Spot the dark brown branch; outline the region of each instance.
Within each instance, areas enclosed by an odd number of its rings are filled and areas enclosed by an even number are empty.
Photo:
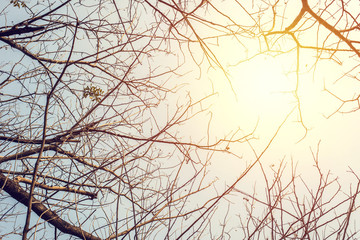
[[[43,204],[32,196],[32,210],[39,216],[43,219],[64,233],[79,237],[79,238],[83,239],[96,240],[100,240],[101,238],[94,236],[78,227],[73,225],[62,219],[53,211],[48,208]],[[0,184],[3,190],[5,191],[12,197],[26,206],[29,201],[29,193],[22,189],[22,188],[18,183],[4,175],[0,173]]]
[[[3,37],[7,37],[13,35],[23,34],[28,33],[34,33],[38,31],[42,30],[46,27],[43,26],[35,27],[25,26],[27,27],[19,28],[12,28],[8,30],[2,31],[0,31],[0,36]]]
[[[20,152],[22,153],[17,153],[9,156],[3,157],[0,158],[0,164],[11,160],[19,159],[30,156],[34,154],[36,154],[40,152],[41,148],[34,148],[36,149],[31,149],[26,151]],[[57,146],[53,145],[47,145],[49,146],[45,146],[43,150],[44,151],[52,150],[55,151],[57,150]]]
[[[36,139],[28,139],[16,137],[14,137],[0,136],[0,140],[12,142],[18,143],[31,144],[41,144],[42,142],[42,140]],[[63,142],[63,140],[58,137],[54,138],[45,140],[46,144],[57,143]],[[67,142],[79,142],[79,140],[75,140],[67,139]]]

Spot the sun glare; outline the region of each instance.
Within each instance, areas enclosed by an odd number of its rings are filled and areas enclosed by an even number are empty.
[[[246,135],[253,133],[254,140],[250,141],[258,155],[263,150],[273,136],[280,125],[291,111],[298,105],[294,93],[296,86],[296,74],[294,70],[296,58],[289,56],[274,56],[263,54],[241,63],[235,66],[228,68],[229,78],[231,82],[232,88],[224,81],[216,86],[218,91],[218,100],[214,108],[212,126],[216,126],[217,136],[232,136],[236,129],[241,129],[234,139],[241,137],[240,134]],[[255,159],[253,151],[247,144],[243,145],[230,145],[230,151],[242,156],[242,160],[234,158],[226,158],[227,164],[224,165],[222,161],[213,161],[212,166],[215,174],[220,178],[229,182],[238,176],[240,169],[244,169],[244,167]],[[303,130],[300,125],[296,121],[298,117],[294,110],[286,129],[282,134],[286,139],[277,139],[277,143],[285,147],[289,144],[295,143],[303,137]],[[215,134],[215,129],[211,131]],[[228,166],[233,166],[230,170]]]
[[[289,58],[287,62],[283,59],[274,57],[267,55],[260,55],[250,60],[229,68],[228,72],[230,77],[232,88],[227,84],[223,82],[219,89],[219,96],[216,111],[220,112],[221,120],[224,132],[239,127],[246,133],[250,132],[256,128],[256,136],[272,134],[274,129],[284,118],[289,113],[296,103],[294,96],[294,91],[296,83],[292,73],[286,73],[286,68],[285,64],[291,64]]]
[[[285,75],[282,63],[275,58],[270,56],[258,56],[258,57],[246,63],[238,69],[234,69],[233,78],[233,82],[234,88],[238,95],[238,98],[242,100],[249,112],[257,115],[261,115],[265,113],[276,113],[277,111],[281,111],[282,106],[289,103],[289,96],[291,96],[294,89],[294,81]]]

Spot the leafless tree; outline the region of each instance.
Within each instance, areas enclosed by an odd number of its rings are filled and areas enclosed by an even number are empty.
[[[295,115],[306,135],[308,129],[301,93],[301,72],[316,72],[320,61],[331,61],[336,64],[345,63],[349,70],[340,77],[358,81],[356,74],[360,53],[357,47],[358,23],[357,1],[326,1],[322,3],[307,1],[228,1],[119,1],[113,0],[91,1],[74,0],[56,1],[7,0],[0,8],[0,118],[0,184],[1,188],[0,219],[0,235],[4,238],[45,239],[228,239],[235,236],[252,239],[323,239],[335,236],[339,239],[349,239],[359,237],[358,230],[350,224],[354,213],[358,208],[359,176],[352,170],[356,185],[345,192],[337,179],[323,173],[316,152],[314,158],[318,186],[314,186],[304,180],[293,165],[289,169],[283,161],[278,168],[265,166],[262,160],[290,116]],[[220,83],[232,92],[234,100],[238,98],[233,81],[227,69],[228,65],[239,66],[259,55],[292,56],[296,64],[287,72],[294,75],[296,80],[291,93],[295,103],[260,153],[255,150],[251,159],[242,159],[238,146],[251,146],[256,128],[245,133],[236,128],[223,136],[212,135],[212,102],[218,91],[213,85],[219,83],[209,79],[196,94],[193,86],[211,71],[220,72],[224,79]],[[209,170],[213,159],[230,158],[243,161],[244,165],[234,181],[221,188]],[[359,94],[345,99],[324,84],[324,91],[340,102],[328,117],[341,112],[351,112],[359,109]],[[246,53],[228,61],[222,45],[230,42],[237,46],[236,51]],[[263,182],[265,192],[255,188],[253,193],[239,188],[241,184],[252,185]],[[304,52],[313,54],[312,62],[307,63],[304,71],[301,57]],[[239,226],[229,224],[235,215],[239,216]],[[256,171],[257,181],[251,182],[247,177]],[[256,42],[258,47],[247,45],[247,41]],[[293,3],[296,14],[288,9]]]

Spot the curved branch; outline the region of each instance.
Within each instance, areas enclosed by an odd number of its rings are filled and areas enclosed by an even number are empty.
[[[289,26],[285,28],[285,32],[287,32],[294,28],[302,18],[305,13],[306,12],[304,7],[303,7],[300,12],[294,20]]]
[[[32,210],[40,217],[58,229],[62,232],[68,234],[78,237],[82,239],[96,240],[100,240],[101,238],[95,236],[83,230],[79,227],[73,225],[62,219],[53,211],[48,208],[43,204],[32,196]],[[29,199],[29,193],[24,190],[18,183],[10,179],[6,176],[0,172],[0,184],[3,190],[4,190],[12,197],[26,206],[28,205]]]
[[[360,57],[360,53],[359,50],[354,47],[350,40],[345,37],[341,34],[341,32],[324,20],[319,16],[309,7],[308,2],[307,0],[302,0],[303,5],[303,9],[307,12],[314,18],[322,25],[337,36],[339,38],[343,41],[349,46],[351,50],[355,52],[358,57]]]

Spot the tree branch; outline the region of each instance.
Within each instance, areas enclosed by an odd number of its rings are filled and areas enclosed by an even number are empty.
[[[55,191],[63,191],[75,193],[84,195],[88,196],[92,199],[95,199],[97,196],[97,194],[92,192],[85,191],[83,190],[66,187],[60,186],[51,186],[44,184],[40,183],[36,181],[34,185],[43,189]],[[27,183],[25,184],[30,184],[33,182],[29,179],[25,178],[19,176],[15,178],[15,181],[20,182]]]
[[[360,53],[358,49],[357,50],[351,42],[351,41],[341,34],[341,32],[324,20],[313,11],[309,6],[307,0],[302,0],[303,4],[303,9],[307,12],[314,18],[322,25],[326,28],[333,33],[348,45],[353,52],[359,57],[360,57]]]
[[[62,219],[53,211],[46,207],[39,201],[32,196],[32,210],[40,217],[64,233],[76,236],[82,239],[96,240],[100,240],[101,238],[94,236],[78,227],[73,225]],[[3,190],[4,190],[12,197],[16,200],[27,206],[29,199],[29,193],[22,189],[22,188],[16,181],[12,180],[0,172],[0,184]]]
[[[39,147],[40,148],[36,148],[21,152],[22,153],[17,153],[9,156],[1,157],[0,155],[0,164],[11,160],[21,159],[22,158],[27,157],[40,152],[41,148]],[[55,151],[57,150],[57,146],[53,145],[47,145],[49,146],[45,146],[42,151],[46,151],[51,150]]]

